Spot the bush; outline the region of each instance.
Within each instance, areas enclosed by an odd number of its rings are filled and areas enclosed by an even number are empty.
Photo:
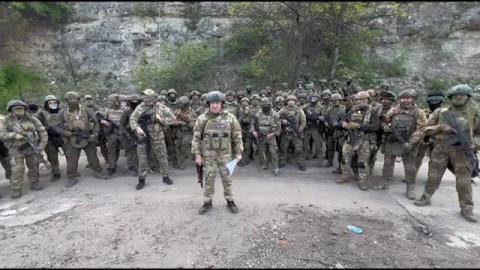
[[[406,60],[405,54],[403,52],[399,57],[395,56],[392,62],[386,64],[384,68],[384,75],[387,77],[405,77],[407,74],[407,70],[405,66]]]
[[[446,90],[447,86],[447,82],[441,79],[435,78],[433,79],[428,81],[426,85],[426,88],[430,90],[438,90],[442,91]]]
[[[65,21],[71,11],[71,8],[68,2],[5,2],[8,8],[13,12],[13,16],[25,22],[31,22],[38,18],[45,18],[50,20],[55,23],[61,23]]]

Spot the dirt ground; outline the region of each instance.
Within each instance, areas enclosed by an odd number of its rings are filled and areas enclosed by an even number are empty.
[[[334,181],[338,176],[331,173],[334,168],[317,168],[314,160],[307,161],[307,172],[300,171],[293,162],[285,167],[277,178],[269,171],[259,171],[257,161],[236,170],[233,177],[235,201],[240,211],[235,215],[228,212],[218,174],[213,210],[202,216],[196,213],[203,202],[202,191],[196,180],[194,162],[189,160],[190,167],[183,171],[172,169],[170,175],[174,182],[172,186],[164,185],[159,174],[149,174],[144,190],[135,191],[136,179],[127,171],[122,151],[117,172],[108,180],[95,179],[91,170],[85,167],[85,157],[82,153],[80,172],[82,176],[77,186],[65,188],[66,178],[52,184],[48,180],[51,174],[43,169],[41,173],[41,182],[46,188],[41,191],[28,191],[28,184],[24,185],[25,195],[19,200],[11,201],[8,181],[4,179],[1,168],[0,191],[4,196],[0,201],[0,266],[9,268],[42,267],[117,267],[248,268],[271,267],[287,268],[418,267],[480,267],[480,225],[469,223],[460,216],[454,176],[447,172],[440,188],[433,197],[431,206],[419,208],[404,196],[403,167],[397,162],[396,180],[388,191],[360,191],[356,180],[339,186]],[[428,165],[425,161],[418,177],[416,193],[418,198],[423,191]],[[381,172],[383,156],[379,156],[372,182],[378,181]],[[357,234],[347,229],[347,224],[363,228],[363,234]],[[478,187],[473,185],[475,204],[479,206]],[[62,175],[65,176],[65,161],[62,156]]]

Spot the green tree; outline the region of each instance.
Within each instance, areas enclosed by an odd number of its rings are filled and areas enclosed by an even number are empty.
[[[12,11],[12,16],[23,21],[25,23],[30,22],[30,23],[34,22],[39,19],[46,19],[50,20],[54,23],[61,23],[65,21],[71,11],[70,3],[66,2],[38,2],[34,1],[30,2],[5,2],[1,1],[0,4],[5,7]]]

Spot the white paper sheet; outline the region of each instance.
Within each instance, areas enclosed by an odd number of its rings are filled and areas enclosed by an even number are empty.
[[[231,177],[235,168],[237,164],[237,160],[235,159],[233,159],[233,160],[227,163],[226,165],[230,173],[230,177]]]

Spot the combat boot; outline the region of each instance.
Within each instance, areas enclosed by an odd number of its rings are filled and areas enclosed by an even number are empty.
[[[359,180],[359,188],[364,191],[367,191],[368,190],[368,186],[365,180],[361,181],[363,180]]]
[[[306,171],[306,169],[305,165],[301,164],[298,165],[300,170],[302,171]]]
[[[36,182],[31,182],[30,184],[30,188],[31,190],[35,190],[40,191],[38,190],[43,190],[44,187],[39,184],[38,181]]]
[[[424,206],[429,205],[431,204],[430,197],[432,196],[427,195],[424,193],[421,197],[421,198],[415,201],[414,204],[415,205],[420,207]]]
[[[248,158],[246,159],[242,159],[238,164],[239,167],[243,167],[249,164],[249,161],[247,160]]]
[[[381,182],[377,185],[372,187],[373,190],[380,190],[385,189],[385,182],[387,181],[382,178],[380,181]]]
[[[343,176],[342,174],[342,178],[337,179],[335,182],[338,184],[349,182],[348,176]]]
[[[472,210],[470,209],[462,209],[460,212],[460,213],[467,221],[476,223],[477,221],[477,220],[474,215]]]
[[[139,177],[139,180],[137,184],[136,189],[139,190],[143,189],[143,188],[145,184],[145,177]]]
[[[179,169],[178,163],[175,159],[173,162],[173,168],[178,169]]]
[[[173,183],[173,181],[168,177],[170,176],[166,176],[164,177],[163,178],[163,182],[169,185],[172,185]]]
[[[115,173],[116,169],[115,168],[111,169],[113,168],[109,168],[108,170],[107,168],[107,175],[113,175]]]
[[[67,188],[74,186],[78,181],[77,179],[72,177],[73,178],[69,178],[68,181],[66,185]]]
[[[203,214],[212,208],[212,202],[210,201],[211,202],[204,203],[202,207],[199,209],[198,213],[202,215]]]
[[[332,167],[333,165],[333,161],[332,160],[328,160],[328,161],[325,167]]]
[[[100,172],[95,172],[94,175],[94,177],[98,179],[102,179],[104,180],[108,179],[108,177],[102,173]]]
[[[235,201],[227,201],[227,208],[231,211],[229,212],[236,214],[234,213],[238,213],[238,209],[234,202]]]
[[[331,172],[334,174],[342,174],[342,171],[340,167],[339,167],[333,171]]]
[[[412,184],[410,185],[407,184],[406,194],[407,198],[411,200],[415,200],[415,194],[414,189],[415,191],[415,185]]]
[[[12,194],[11,198],[13,199],[17,199],[21,197],[22,196],[22,192],[21,189],[14,189],[13,191],[12,189]]]
[[[61,175],[59,174],[53,174],[51,178],[50,177],[50,182],[54,182],[60,179],[61,177]]]
[[[273,172],[275,176],[278,176],[279,172],[279,169],[277,168],[275,168]]]

